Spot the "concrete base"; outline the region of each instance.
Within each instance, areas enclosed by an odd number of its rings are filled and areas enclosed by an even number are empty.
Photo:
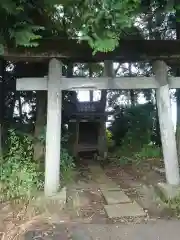
[[[79,210],[77,209],[83,208],[90,205],[90,199],[85,195],[87,194],[84,194],[82,190],[78,191],[79,190],[75,190],[71,191],[71,198],[73,209]],[[70,200],[69,198],[68,201]]]
[[[44,194],[44,192],[39,194],[35,197],[33,202],[34,204],[35,205],[41,208],[42,206],[42,208],[47,207],[47,206],[51,208],[51,206],[57,206],[58,208],[57,210],[63,209],[63,208],[66,203],[67,194],[66,191],[66,187],[63,188],[56,194],[50,197],[46,197]]]
[[[158,173],[163,175],[164,173],[165,175],[165,168],[163,168],[153,167],[153,170]]]
[[[176,197],[180,197],[180,186],[178,185],[179,186],[172,185],[165,183],[158,183],[157,185],[157,189],[160,193],[161,194],[162,194],[165,199],[172,199]]]

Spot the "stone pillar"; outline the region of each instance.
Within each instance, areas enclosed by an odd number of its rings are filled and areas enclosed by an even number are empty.
[[[99,124],[99,133],[98,144],[99,154],[102,159],[106,159],[107,157],[107,145],[106,132],[105,119],[103,118],[104,119],[100,119]]]
[[[100,133],[99,142],[99,149],[100,157],[103,157],[105,160],[107,157],[107,151],[108,153],[107,146],[106,131],[106,127],[105,118],[102,118],[100,121],[100,128],[99,135]],[[104,63],[104,77],[113,77],[114,74],[113,69],[113,61],[109,60],[105,60]],[[106,110],[107,92],[107,90],[102,90],[101,93],[101,106],[104,111]]]
[[[61,119],[62,97],[62,92],[60,89],[60,78],[62,75],[62,67],[61,62],[56,59],[52,59],[49,64],[48,87],[47,118],[46,141],[46,146],[45,169],[45,196],[51,196],[57,192],[59,187],[60,181],[60,152],[61,130]]]
[[[173,125],[171,109],[169,90],[168,81],[167,68],[166,64],[162,61],[156,61],[153,65],[156,80],[157,80],[160,86],[157,90],[156,94],[159,119],[161,136],[162,147],[165,166],[166,176],[167,183],[173,185],[177,185],[180,183],[179,170],[177,152],[176,146],[175,133]]]
[[[4,112],[4,91],[3,87],[4,83],[3,79],[4,77],[4,60],[2,59],[0,59],[0,156],[2,157],[3,147],[2,140],[3,132],[3,128]]]
[[[39,139],[40,135],[42,135],[43,134],[44,128],[46,124],[46,115],[47,97],[47,91],[36,91],[36,115],[35,128],[34,135],[35,139],[34,148],[34,160],[42,160],[40,159],[44,158],[44,145]]]

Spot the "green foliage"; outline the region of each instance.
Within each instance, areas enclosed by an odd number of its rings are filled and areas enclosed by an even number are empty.
[[[157,159],[162,157],[162,153],[161,148],[153,144],[147,144],[149,145],[144,145],[142,149],[140,150],[141,151],[134,154],[135,158],[146,159],[154,159],[158,158]]]
[[[157,145],[147,144],[149,145],[144,145],[140,151],[133,154],[133,157],[135,161],[136,165],[138,165],[145,160],[157,159],[158,160],[162,158],[162,152],[160,147],[156,146]]]
[[[67,149],[67,145],[69,136],[67,132],[64,130],[63,129],[63,134],[64,134],[61,139],[61,163],[60,161],[61,176],[63,183],[63,184],[67,184],[68,182],[72,181],[73,175],[73,170],[75,166],[73,157],[72,157]],[[38,138],[44,145],[45,143],[45,138],[46,128],[44,128],[42,132],[39,136]]]
[[[151,103],[140,105],[132,106],[122,109],[118,115],[116,115],[115,120],[111,128],[112,133],[116,144],[116,150],[114,154],[119,160],[119,163],[123,165],[132,163],[136,164],[140,164],[142,160],[161,158],[161,149],[156,145],[152,142],[152,137],[154,133],[154,129],[156,125],[155,123],[156,117],[155,119],[156,113],[154,107]]]
[[[180,195],[172,199],[165,199],[165,197],[163,196],[161,196],[161,200],[164,201],[164,202],[168,208],[172,210],[175,216],[177,216],[179,219],[180,215]]]
[[[43,27],[39,26],[33,26],[29,24],[25,23],[22,23],[15,27],[14,25],[14,29],[10,30],[10,38],[13,39],[14,39],[15,43],[16,46],[33,47],[34,47],[38,46],[38,42],[36,40],[40,39],[42,37],[35,32],[38,32],[39,30],[43,30]]]
[[[115,110],[119,112],[120,113],[116,114],[115,119],[112,125],[111,130],[114,139],[117,146],[119,145],[123,150],[123,148],[127,149],[128,148],[130,152],[135,150],[138,151],[142,148],[144,144],[148,144],[151,142],[151,138],[154,133],[155,121],[155,111],[154,106],[150,103],[146,103],[148,104],[140,104],[135,106],[131,106],[124,108]]]
[[[153,144],[146,144],[138,151],[131,152],[130,153],[128,147],[127,149],[123,148],[125,149],[118,148],[116,152],[114,154],[115,156],[118,160],[120,165],[124,165],[133,164],[138,165],[145,161],[146,160],[156,160],[154,159],[160,160],[162,157],[162,152],[161,148]]]
[[[132,164],[133,161],[135,164],[135,159],[132,158],[128,156],[129,157],[122,155],[121,156],[121,153],[118,152],[118,154],[120,154],[119,157],[117,154],[118,158],[119,161],[117,162],[122,166]]]
[[[94,38],[89,36],[86,36],[80,38],[83,40],[87,40],[90,46],[94,51],[93,50],[93,54],[96,54],[97,51],[103,52],[107,52],[112,51],[119,45],[119,38],[116,34],[109,31],[108,33],[105,34],[105,31],[104,34],[106,36],[102,37],[98,37],[98,36],[94,34]],[[107,37],[106,35],[107,34]]]
[[[132,26],[134,17],[140,4],[140,0],[112,0],[114,1],[106,0],[91,0],[79,1],[81,0],[74,1],[70,0],[66,1],[61,0],[57,1],[52,1],[48,0],[44,1],[37,1],[33,0],[30,2],[23,0],[9,0],[0,2],[0,11],[1,15],[6,21],[1,23],[1,40],[0,38],[1,50],[3,45],[13,41],[17,45],[28,47],[35,46],[39,44],[35,41],[45,34],[45,33],[39,30],[45,30],[45,32],[49,32],[51,36],[58,35],[59,32],[65,30],[67,35],[78,37],[81,32],[81,39],[86,39],[91,47],[93,48],[94,52],[99,51],[107,52],[113,50],[118,45],[119,39],[123,30]]]
[[[20,199],[30,199],[38,190],[42,190],[44,183],[44,169],[40,167],[40,163],[33,161],[33,138],[18,132],[14,130],[9,130],[8,134],[7,147],[8,147],[4,156],[1,160],[1,167],[0,184],[1,200]],[[73,173],[74,163],[73,158],[64,147],[61,151],[61,177],[64,185],[73,179]]]
[[[111,131],[110,132],[107,128],[106,133],[107,145],[109,149],[113,147],[114,146],[114,142],[112,138],[113,138]]]
[[[61,164],[60,169],[61,167],[62,180],[64,184],[66,184],[72,181],[73,177],[73,170],[75,166],[73,157],[71,156],[67,150],[68,149],[62,148],[61,153]]]
[[[150,8],[154,8],[158,15],[158,17],[162,15],[166,12],[172,12],[179,9],[179,4],[169,3],[166,1],[161,1],[157,0],[151,1],[129,0],[78,0],[74,1],[70,0],[44,0],[46,1],[36,0],[27,1],[25,0],[2,0],[0,4],[0,12],[2,20],[0,23],[1,32],[0,41],[0,49],[3,50],[3,45],[8,45],[12,46],[12,43],[17,45],[24,46],[33,47],[38,45],[37,39],[44,36],[50,37],[59,35],[63,31],[64,35],[77,38],[81,35],[80,39],[86,39],[94,51],[94,53],[100,51],[105,52],[114,50],[119,43],[119,40],[127,29],[131,29],[138,14],[142,13],[149,13]],[[162,22],[162,20],[157,22]]]
[[[4,46],[10,45],[11,47],[14,46],[35,47],[39,44],[36,40],[40,38],[42,34],[38,34],[45,28],[43,26],[39,26],[39,24],[36,24],[35,18],[39,13],[39,18],[42,14],[41,9],[42,6],[38,5],[38,3],[34,1],[28,2],[24,0],[16,0],[18,1],[10,0],[6,1],[2,0],[0,4],[0,13],[3,20],[3,21],[0,22],[1,33],[0,42],[0,48],[1,54],[3,54],[4,48]]]
[[[123,31],[127,28],[131,27],[133,24],[133,18],[139,6],[140,2],[139,0],[133,0],[135,1],[127,0],[112,0],[114,1],[106,0],[107,1],[102,0],[100,1],[92,0],[90,5],[88,0],[86,0],[78,9],[78,15],[76,15],[80,18],[81,26],[80,31],[82,34],[82,39],[86,39],[93,50],[94,48],[94,53],[98,52],[96,51],[106,52],[114,50],[117,45],[119,44],[119,40]]]
[[[1,187],[1,197],[5,199],[28,198],[32,197],[32,194],[43,186],[43,181],[42,179],[43,175],[40,171],[39,167],[37,163],[33,162],[32,158],[33,156],[33,147],[32,140],[27,136],[18,135],[14,130],[9,130],[8,135],[8,148],[6,153],[1,161],[1,173],[0,177]]]

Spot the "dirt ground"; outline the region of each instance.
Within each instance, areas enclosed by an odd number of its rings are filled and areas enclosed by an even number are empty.
[[[110,164],[104,167],[104,170],[107,175],[123,188],[127,195],[131,198],[135,200],[145,209],[146,209],[151,219],[152,218],[159,218],[163,217],[167,219],[168,218],[172,217],[172,211],[166,208],[165,206],[157,194],[154,186],[159,182],[165,182],[165,176],[158,173],[153,170],[151,166],[147,165],[137,167],[135,166],[125,166],[121,167],[114,164]]]
[[[14,211],[12,207],[9,203],[1,206],[0,215],[1,222],[0,225],[0,231],[2,232],[2,240],[17,240],[24,236],[26,240],[35,239],[61,239],[63,240],[72,239],[67,229],[67,225],[78,224],[99,224],[103,226],[111,224],[141,224],[156,221],[161,218],[165,220],[173,218],[172,211],[167,209],[159,199],[154,190],[154,186],[157,182],[165,180],[165,176],[157,173],[152,168],[152,163],[145,163],[139,167],[130,165],[121,167],[111,163],[102,167],[102,169],[106,176],[122,188],[125,193],[132,199],[138,202],[139,205],[147,212],[147,216],[142,218],[133,218],[109,219],[104,208],[105,200],[89,167],[90,164],[95,164],[88,160],[80,163],[77,167],[74,182],[67,186],[67,203],[64,209],[56,208],[54,212],[49,211],[46,215],[41,216],[34,212],[31,215],[26,212],[25,217],[23,211]],[[3,234],[6,230],[6,235]]]

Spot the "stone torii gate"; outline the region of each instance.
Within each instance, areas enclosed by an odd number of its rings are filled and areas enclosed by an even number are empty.
[[[171,114],[171,109],[169,91],[170,88],[180,88],[180,77],[168,77],[167,72],[167,67],[165,62],[158,60],[153,63],[154,76],[150,77],[117,77],[81,78],[67,78],[62,76],[62,63],[58,59],[54,58],[49,61],[49,72],[47,77],[41,78],[21,78],[17,79],[16,87],[18,91],[31,91],[46,90],[48,95],[47,114],[46,146],[45,165],[45,196],[51,196],[58,191],[60,180],[60,152],[61,128],[62,90],[93,89],[101,89],[99,90],[108,89],[156,89],[157,102],[160,127],[163,152],[167,183],[171,185],[179,185],[180,181],[178,161],[175,136]]]

